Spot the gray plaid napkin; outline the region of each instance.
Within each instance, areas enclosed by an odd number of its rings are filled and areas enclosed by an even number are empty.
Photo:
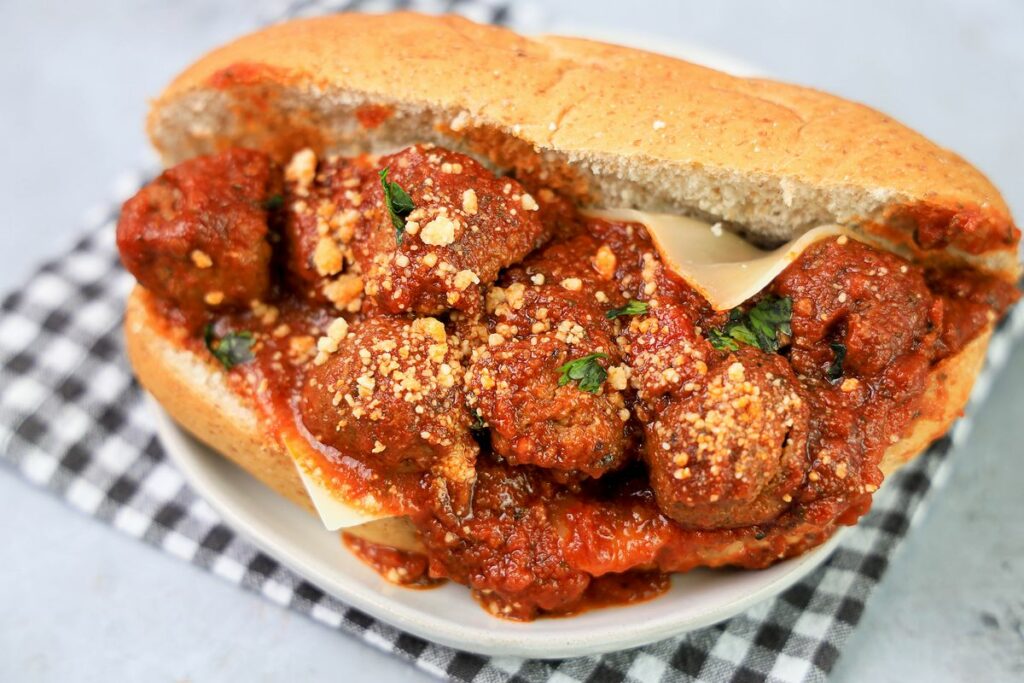
[[[194,494],[162,451],[141,394],[124,359],[120,327],[124,301],[132,281],[119,265],[113,238],[118,202],[112,199],[108,215],[69,252],[42,266],[35,276],[0,303],[0,459],[31,482],[48,489],[74,507],[171,554],[400,657],[439,677],[465,682],[618,681],[823,681],[863,612],[865,603],[931,488],[942,479],[951,451],[964,442],[970,432],[971,419],[1015,342],[1024,332],[1024,307],[1018,307],[998,328],[967,412],[950,433],[884,485],[875,498],[873,511],[848,533],[825,565],[785,592],[724,623],[641,648],[602,656],[550,661],[481,656],[453,650],[404,633],[339,602],[226,528],[212,508]],[[505,21],[510,11],[490,1],[433,3],[465,12],[479,20]],[[335,11],[369,3],[324,3],[298,2],[293,12]]]

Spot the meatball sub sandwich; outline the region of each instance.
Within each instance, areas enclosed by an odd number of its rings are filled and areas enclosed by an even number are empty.
[[[1019,232],[997,190],[965,161],[878,112],[816,91],[769,81],[741,79],[671,58],[564,36],[531,38],[456,18],[394,14],[320,18],[277,25],[213,51],[182,73],[153,104],[148,132],[169,168],[126,203],[116,232],[122,260],[139,282],[127,305],[127,349],[140,382],[184,428],[344,535],[348,547],[396,583],[422,587],[447,578],[465,584],[494,615],[522,619],[651,597],[665,588],[668,574],[703,567],[759,568],[804,552],[866,513],[883,478],[944,433],[965,403],[994,323],[1017,298]]]

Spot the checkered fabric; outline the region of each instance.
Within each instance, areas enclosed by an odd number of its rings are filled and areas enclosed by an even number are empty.
[[[24,478],[53,492],[73,507],[141,540],[327,625],[405,659],[425,671],[450,680],[489,682],[512,681],[821,681],[832,668],[896,548],[918,514],[929,491],[942,481],[951,453],[970,433],[971,419],[1015,342],[1024,332],[1024,307],[1019,307],[997,330],[967,413],[945,437],[888,482],[876,496],[873,511],[850,531],[825,565],[782,594],[722,624],[640,648],[602,656],[550,661],[481,656],[460,652],[408,635],[328,596],[225,526],[210,506],[196,496],[163,453],[139,389],[124,358],[120,327],[124,301],[133,281],[119,266],[113,236],[119,201],[138,188],[145,174],[124,178],[104,217],[89,228],[75,248],[50,262],[0,304],[0,459]],[[436,8],[461,11],[480,21],[509,21],[510,10],[489,2],[435,3]],[[372,3],[325,4],[308,1],[293,6],[293,13],[306,14]]]

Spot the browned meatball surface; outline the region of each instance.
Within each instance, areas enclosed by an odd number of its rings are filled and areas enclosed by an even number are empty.
[[[638,393],[637,411],[644,421],[644,456],[658,507],[668,516],[686,527],[712,529],[745,526],[773,519],[792,502],[809,466],[806,454],[808,411],[795,376],[784,358],[746,346],[727,356],[714,350],[698,333],[689,310],[677,304],[657,303],[647,316],[636,317],[625,331],[632,381]]]
[[[809,377],[821,377],[835,358],[830,344],[842,343],[845,349],[844,371],[851,376],[869,376],[878,374],[891,362],[911,348],[929,346],[933,338],[933,297],[920,270],[893,254],[881,251],[845,237],[820,241],[808,248],[801,257],[772,283],[771,292],[792,298],[793,315],[791,324],[793,332],[791,359],[795,370]]]
[[[661,403],[680,391],[690,391],[703,382],[715,355],[713,349],[699,333],[689,310],[685,306],[654,300],[646,314],[632,317],[620,337],[625,343],[632,384],[640,400],[637,406],[638,413],[642,420],[649,423],[661,407]]]
[[[142,285],[159,297],[175,303],[186,313],[248,306],[252,300],[265,298],[270,285],[270,245],[267,240],[268,229],[267,204],[277,190],[279,181],[268,157],[261,153],[243,149],[234,149],[215,155],[195,158],[167,170],[124,204],[117,229],[117,243],[125,266]]]
[[[366,155],[353,158],[331,156],[319,161],[312,150],[304,149],[295,154],[285,169],[286,207],[281,257],[289,283],[307,298],[332,303],[338,310],[354,312],[361,307],[363,284],[359,267],[355,265],[353,241],[359,224],[366,220],[364,214],[368,205],[364,200],[366,186],[378,181],[376,157]]]
[[[490,429],[492,448],[513,464],[531,464],[562,471],[576,470],[594,478],[621,464],[625,457],[625,434],[627,414],[602,391],[591,393],[570,382],[560,386],[559,367],[572,360],[570,348],[550,332],[527,340],[513,340],[481,353],[469,372],[469,389],[477,399],[476,407]],[[608,361],[599,359],[594,361],[603,367]]]
[[[549,247],[506,276],[507,287],[493,287],[487,294],[486,328],[479,333],[483,343],[475,349],[467,380],[471,400],[490,430],[493,449],[514,464],[530,464],[561,471],[577,471],[594,478],[621,465],[626,460],[630,414],[625,401],[626,378],[618,365],[619,353],[613,337],[614,325],[605,317],[610,298],[595,299],[593,282],[601,279],[588,264],[602,243],[588,236],[582,236]],[[565,366],[573,362],[589,366],[591,381],[569,377]],[[577,254],[577,260],[565,260],[568,253]]]
[[[784,358],[747,347],[729,356],[709,371],[706,381],[692,392],[683,387],[659,411],[655,421],[646,426],[645,457],[658,506],[670,517],[685,526],[697,528],[733,528],[771,521],[791,503],[810,466],[806,455],[808,407],[800,395],[796,379]]]
[[[470,421],[462,389],[462,369],[458,341],[447,335],[443,324],[434,318],[407,319],[402,317],[380,316],[356,325],[350,333],[344,323],[335,323],[342,328],[328,331],[337,343],[321,349],[303,385],[299,406],[304,425],[318,440],[351,457],[392,470],[431,472],[456,489],[464,503],[474,476],[474,464],[478,449],[469,432]]]
[[[366,234],[357,234],[356,257],[366,277],[366,295],[382,312],[436,314],[451,309],[470,311],[479,309],[483,288],[495,281],[501,269],[517,262],[548,239],[548,231],[538,219],[539,203],[513,179],[498,177],[465,155],[427,145],[418,145],[378,160],[379,168],[388,170],[388,182],[395,183],[410,196],[414,207],[404,218],[404,230],[397,230],[387,209],[381,182],[377,177],[364,187],[363,200],[367,205]]]

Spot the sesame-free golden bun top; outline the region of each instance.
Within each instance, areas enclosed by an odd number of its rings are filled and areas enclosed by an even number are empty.
[[[822,223],[840,223],[905,256],[925,263],[967,265],[1017,279],[1019,235],[1005,202],[991,183],[966,161],[876,110],[810,89],[759,79],[743,79],[665,56],[586,40],[551,36],[531,38],[457,17],[399,13],[379,15],[346,14],[281,23],[241,38],[206,55],[179,75],[153,104],[149,119],[150,137],[168,164],[230,146],[258,147],[282,159],[304,145],[322,152],[351,153],[391,149],[417,142],[435,142],[475,156],[495,167],[532,175],[573,195],[585,206],[640,208],[720,220],[760,242],[780,242]],[[921,249],[913,236],[939,227],[949,238]]]

